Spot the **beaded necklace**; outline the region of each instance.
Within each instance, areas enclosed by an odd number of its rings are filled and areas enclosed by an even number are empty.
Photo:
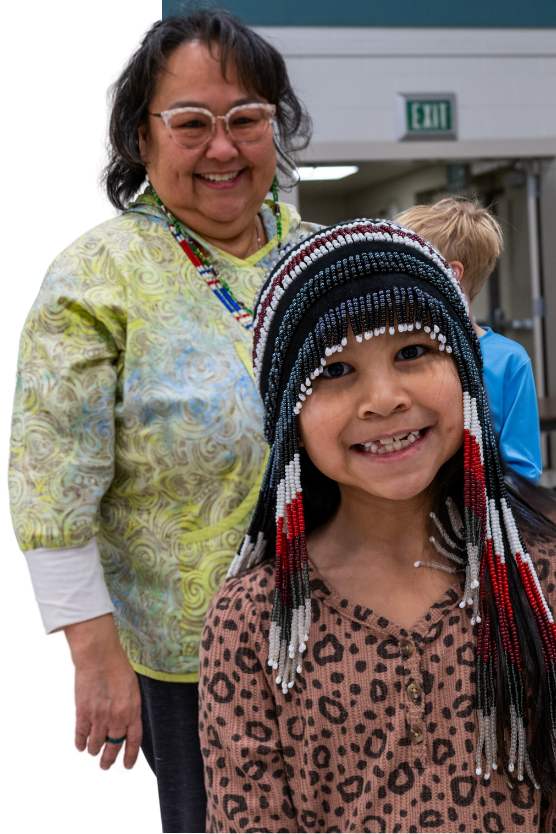
[[[253,312],[234,295],[230,288],[211,263],[202,249],[183,228],[178,220],[166,207],[162,202],[151,184],[149,183],[156,202],[166,215],[169,229],[201,277],[222,303],[234,316],[239,323],[247,330],[251,330],[253,326]],[[278,194],[277,181],[275,176],[272,186],[276,224],[278,251],[282,240],[282,230],[280,208],[278,200]]]

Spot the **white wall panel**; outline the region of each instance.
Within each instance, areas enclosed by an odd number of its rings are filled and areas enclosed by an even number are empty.
[[[552,153],[556,148],[556,30],[480,30],[287,28],[258,29],[284,52],[293,84],[308,107],[314,120],[313,150],[317,155],[324,143],[346,143],[346,150],[355,143],[386,143],[398,149],[391,156],[422,155],[417,142],[401,143],[396,140],[396,92],[455,92],[458,104],[459,137],[455,142],[424,142],[432,155],[436,146],[440,157],[463,155],[482,155],[486,149],[479,144],[474,150],[460,143],[504,141],[521,142],[542,141],[543,145],[530,149],[532,153]],[[527,147],[514,146],[515,153],[528,153]],[[365,158],[375,156],[368,147]],[[389,156],[387,147],[379,152]]]

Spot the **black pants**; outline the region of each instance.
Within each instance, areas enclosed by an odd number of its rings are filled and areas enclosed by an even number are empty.
[[[205,832],[206,800],[202,757],[198,732],[198,683],[172,683],[155,680],[138,674],[142,700],[143,742],[142,750],[157,779],[163,831],[173,834],[188,834],[192,832]]]

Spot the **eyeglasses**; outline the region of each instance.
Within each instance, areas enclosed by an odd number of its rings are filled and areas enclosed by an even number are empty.
[[[226,132],[234,144],[251,145],[260,142],[273,120],[277,108],[274,104],[252,103],[234,107],[224,116],[214,116],[208,109],[193,107],[185,107],[149,114],[153,116],[162,118],[173,139],[182,147],[189,149],[199,148],[208,143],[214,134],[217,120],[223,120]]]

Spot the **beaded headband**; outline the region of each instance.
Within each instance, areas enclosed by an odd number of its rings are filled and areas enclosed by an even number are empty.
[[[360,220],[322,230],[298,244],[272,268],[255,299],[253,355],[255,378],[265,409],[265,435],[271,451],[259,498],[249,530],[227,574],[232,577],[262,561],[270,538],[276,536],[275,595],[269,634],[269,663],[277,672],[276,682],[286,694],[301,670],[311,623],[311,605],[298,439],[298,415],[329,358],[345,347],[350,326],[358,342],[383,334],[422,329],[455,359],[463,391],[464,439],[463,521],[453,500],[446,503],[457,543],[452,540],[433,513],[433,520],[447,545],[462,555],[450,553],[431,537],[436,549],[465,568],[465,587],[460,607],[472,606],[471,625],[477,624],[477,706],[479,734],[476,756],[476,775],[483,773],[483,753],[485,779],[498,767],[496,704],[509,703],[510,742],[507,769],[522,781],[525,770],[537,787],[527,751],[524,726],[525,702],[522,657],[508,579],[521,584],[537,627],[546,670],[554,750],[556,734],[556,627],[509,505],[481,376],[482,366],[479,344],[470,322],[467,302],[453,271],[435,248],[410,230],[391,222]],[[505,671],[507,692],[500,693],[496,682],[499,663]]]

